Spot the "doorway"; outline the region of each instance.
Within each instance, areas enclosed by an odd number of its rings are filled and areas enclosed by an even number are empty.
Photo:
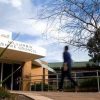
[[[19,70],[19,66],[20,68],[21,64],[16,64],[4,63],[0,63],[0,77],[1,81],[5,81],[0,85],[4,87],[5,87],[10,90],[21,90],[21,85],[22,81],[21,83],[22,71],[22,66]]]
[[[21,90],[22,80],[21,81],[22,75],[22,67],[17,71],[16,70],[21,66],[18,64],[14,64],[13,67],[13,71],[16,71],[13,75],[13,90]]]
[[[5,80],[2,85],[3,87],[6,87],[7,89],[9,89],[9,90],[11,89],[11,77],[7,78],[12,72],[11,68],[12,68],[11,64],[7,64],[5,63],[3,64],[3,72],[2,73],[3,75],[2,75],[3,77],[2,77],[2,80]],[[5,79],[6,79],[6,80]]]

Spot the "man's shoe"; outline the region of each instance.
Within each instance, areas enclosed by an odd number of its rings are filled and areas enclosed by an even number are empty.
[[[79,87],[77,85],[75,88],[75,92],[79,92]]]
[[[57,91],[62,92],[63,92],[63,89],[57,89]]]

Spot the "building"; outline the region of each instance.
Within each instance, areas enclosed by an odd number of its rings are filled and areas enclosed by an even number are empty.
[[[92,62],[85,61],[81,62],[73,62],[72,69],[72,77],[76,82],[77,80],[77,82],[79,86],[79,90],[78,91],[92,92],[96,91],[94,92],[100,91],[100,66],[98,66],[94,63]],[[58,73],[56,74],[58,75],[52,75],[52,76],[50,75],[51,73],[50,71],[48,75],[50,76],[47,78],[50,80],[53,80],[48,84],[51,84],[55,90],[56,89],[58,88],[58,84],[56,84],[60,81],[61,75],[61,68],[63,63],[61,62],[54,62],[47,64]],[[73,83],[72,85],[71,82],[65,78],[64,83],[64,90],[67,91],[74,91]]]
[[[100,67],[98,66],[96,66],[96,64],[92,62],[84,61],[80,61],[82,62],[73,62],[72,66],[72,70],[73,72],[77,71],[75,72],[80,71],[89,71],[96,70],[100,70]],[[48,64],[48,66],[58,72],[59,72],[63,64],[62,62],[52,62]]]
[[[82,61],[84,62],[73,62],[72,67],[72,76],[75,77],[79,77],[92,76],[97,76],[97,73],[100,77],[100,66],[96,66],[95,63],[86,61]],[[58,75],[58,78],[60,78],[61,70],[61,68],[63,64],[62,62],[51,62],[53,63],[49,63],[48,66],[53,69],[55,70]],[[49,75],[49,79],[52,78],[56,78],[56,75],[52,76],[53,77],[50,76],[51,72],[49,72],[48,75]]]
[[[13,40],[12,39],[12,33],[4,30],[0,30],[0,82],[1,80],[0,86],[5,86],[10,90],[29,90],[30,88],[30,84],[33,83],[34,83],[34,75],[43,75],[40,77],[38,76],[39,79],[41,79],[45,78],[44,75],[44,74],[48,74],[48,70],[53,71],[51,68],[49,68],[47,63],[40,60],[39,59],[46,56],[46,50],[44,48],[38,47],[35,45],[33,45],[17,41]],[[45,77],[47,78],[49,77]]]

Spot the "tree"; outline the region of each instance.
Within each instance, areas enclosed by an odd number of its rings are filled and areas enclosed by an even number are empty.
[[[93,36],[94,37],[91,37],[87,43],[87,47],[89,55],[92,59],[91,60],[96,63],[97,63],[98,66],[100,62],[100,28],[97,30],[96,31]]]
[[[14,39],[10,41],[8,45],[4,48],[3,49],[0,53],[0,60],[1,58],[8,48],[16,39],[20,34],[18,32],[17,34],[14,38]],[[14,71],[14,72],[7,76],[4,80],[0,81],[0,84],[2,84],[10,77],[17,71],[22,67],[20,66],[19,68]]]
[[[92,40],[90,38],[94,37],[95,35],[95,31],[97,31],[100,27],[100,0],[50,0],[46,3],[45,7],[43,4],[43,8],[41,12],[40,18],[45,19],[49,19],[47,20],[51,21],[51,24],[55,22],[58,23],[55,25],[59,25],[58,30],[60,35],[61,35],[63,31],[64,32],[67,34],[63,37],[58,37],[58,39],[63,41],[65,43],[75,46],[79,47],[83,47],[87,48],[87,42]]]

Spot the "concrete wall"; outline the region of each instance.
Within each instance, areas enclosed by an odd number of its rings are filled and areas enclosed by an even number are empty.
[[[29,91],[30,89],[30,83],[34,84],[35,83],[42,83],[40,82],[48,83],[48,74],[48,70],[40,66],[34,66],[36,65],[32,66],[32,61],[27,61],[26,63],[25,61],[22,71],[22,75],[23,79],[22,84],[22,90],[25,91]],[[46,74],[47,76],[45,76]],[[45,80],[46,78],[47,80]]]
[[[48,70],[41,67],[42,66],[36,67],[34,65],[34,69],[33,67],[31,71],[32,78],[31,76],[31,81],[34,85],[34,81],[35,83],[39,83],[43,82],[43,78],[46,84],[48,82],[44,79],[48,79],[48,76],[45,76],[46,75],[48,75]],[[44,77],[43,76],[44,74]]]
[[[32,61],[29,61],[25,62],[25,63],[22,70],[22,78],[23,76],[22,89],[24,91],[28,91],[30,88],[30,84],[31,78],[30,80],[31,72]]]

